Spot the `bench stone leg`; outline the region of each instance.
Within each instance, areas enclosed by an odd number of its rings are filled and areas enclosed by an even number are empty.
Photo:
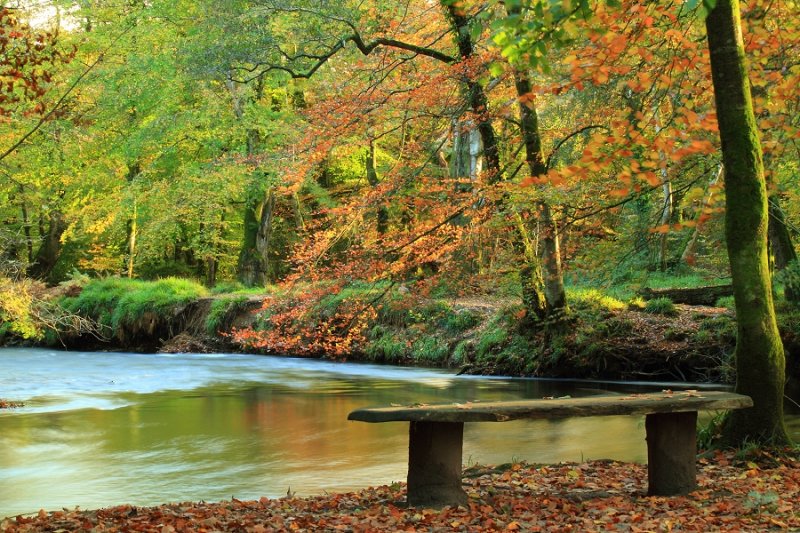
[[[446,506],[467,505],[467,496],[461,485],[462,467],[463,423],[439,422],[410,422],[409,454],[409,466],[407,482],[407,499],[410,506],[438,508]]]
[[[646,416],[646,435],[648,451],[648,494],[661,496],[684,495],[696,489],[696,430],[697,412],[682,412],[680,413],[671,413],[651,414]]]

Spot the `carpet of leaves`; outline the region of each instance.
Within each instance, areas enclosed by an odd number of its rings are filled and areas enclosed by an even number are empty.
[[[698,462],[698,490],[685,497],[646,497],[646,466],[609,461],[543,466],[519,464],[498,468],[474,468],[466,470],[463,484],[469,495],[469,507],[447,507],[441,510],[404,507],[404,485],[374,487],[358,492],[303,498],[292,497],[254,501],[231,500],[219,503],[187,503],[145,507],[127,505],[91,511],[69,510],[5,519],[0,525],[4,533],[40,531],[154,532],[167,533],[182,531],[214,532],[327,531],[367,532],[378,531],[628,531],[632,532],[691,531],[737,531],[800,530],[800,461],[796,451],[786,454],[759,452],[756,457],[738,459],[731,453],[719,452]]]
[[[0,398],[0,409],[13,408],[23,407],[25,403],[13,401]]]

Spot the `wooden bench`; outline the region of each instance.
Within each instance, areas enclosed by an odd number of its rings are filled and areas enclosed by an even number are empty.
[[[630,415],[646,415],[645,425],[648,454],[648,493],[652,495],[672,495],[687,494],[696,488],[696,424],[698,411],[738,409],[753,406],[749,397],[731,393],[710,391],[691,391],[675,392],[665,391],[661,393],[640,394],[627,396],[607,395],[576,398],[426,405],[358,409],[349,414],[348,420],[377,423],[396,421],[410,421],[409,442],[409,465],[407,479],[407,502],[413,506],[440,507],[447,505],[466,505],[467,496],[461,485],[463,428],[465,422],[501,422],[520,419],[560,419],[576,417]]]

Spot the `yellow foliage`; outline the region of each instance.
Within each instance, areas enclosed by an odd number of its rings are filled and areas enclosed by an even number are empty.
[[[17,282],[0,275],[0,321],[9,325],[11,331],[25,338],[37,338],[41,336],[41,332],[32,313],[33,298],[30,293],[29,282]]]

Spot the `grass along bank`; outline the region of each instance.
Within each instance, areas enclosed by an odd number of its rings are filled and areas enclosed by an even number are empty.
[[[405,286],[386,283],[318,283],[257,292],[231,286],[212,291],[190,280],[169,278],[151,282],[116,278],[74,280],[36,300],[61,318],[43,326],[37,343],[80,349],[124,349],[138,351],[236,351],[359,360],[381,363],[457,368],[470,373],[581,378],[728,382],[733,379],[731,358],[735,342],[736,327],[731,298],[722,298],[715,307],[679,305],[663,297],[645,301],[632,289],[616,289],[613,294],[595,289],[574,286],[568,290],[571,312],[566,319],[531,330],[520,327],[523,310],[514,296],[434,296]],[[783,305],[779,312],[791,374],[798,375],[797,353],[800,312]],[[19,340],[6,334],[6,340]]]

